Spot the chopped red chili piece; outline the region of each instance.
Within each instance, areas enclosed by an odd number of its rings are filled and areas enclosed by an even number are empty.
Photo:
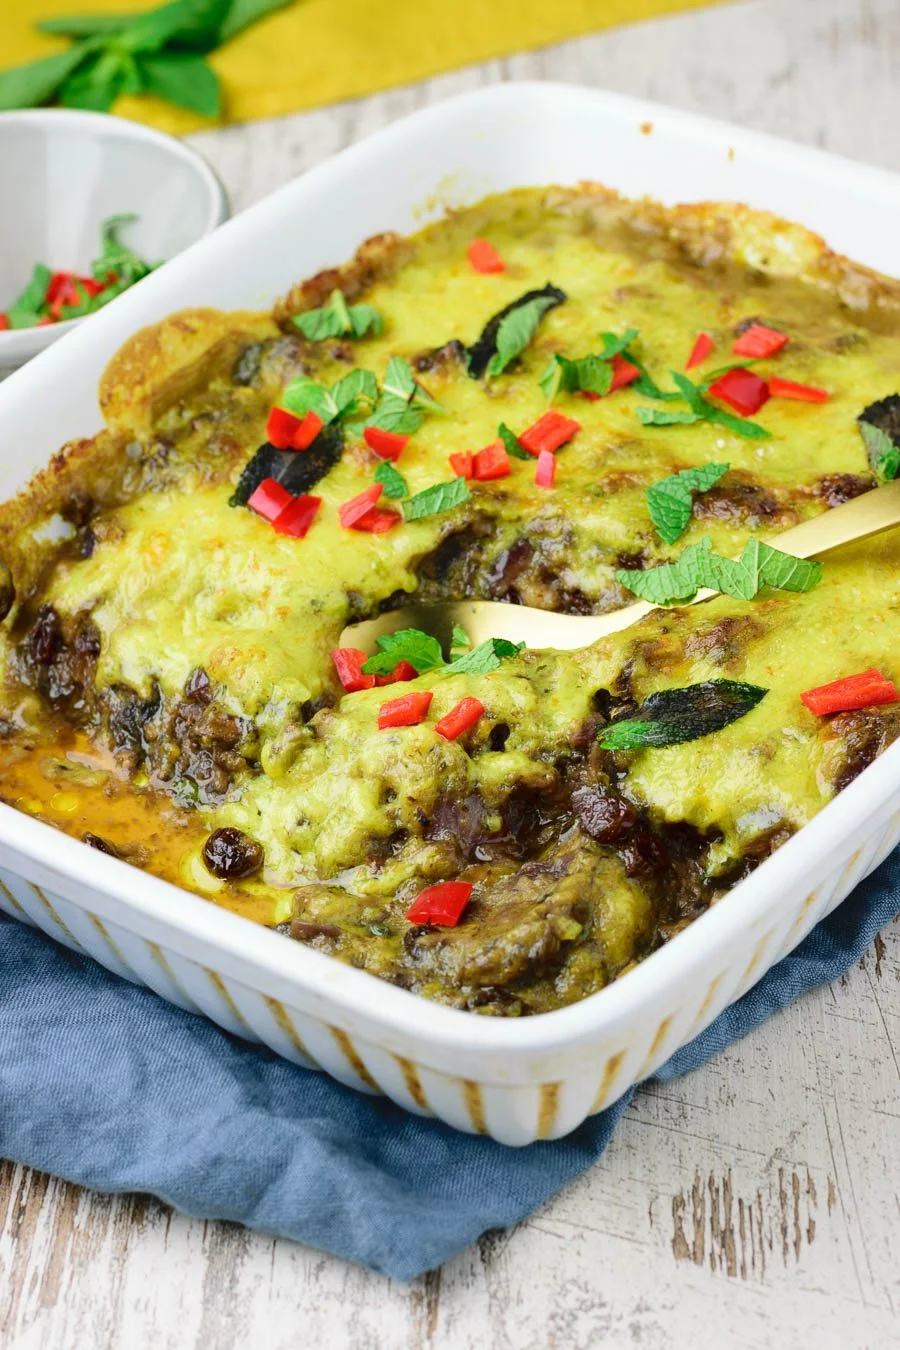
[[[7,331],[11,327],[9,319],[6,313],[0,312],[0,331]]]
[[[538,457],[534,480],[536,485],[542,488],[549,488],[553,487],[556,471],[556,460],[554,455],[551,451],[542,450]]]
[[[79,277],[79,283],[91,298],[101,293],[105,288],[105,284],[90,277]]]
[[[640,369],[620,354],[616,354],[612,360],[613,373],[609,391],[610,393],[633,382],[640,377],[641,373]]]
[[[361,650],[352,648],[340,648],[332,650],[331,655],[338,677],[345,691],[352,692],[373,688],[376,682],[376,676],[362,674],[362,667],[368,659],[368,654]]]
[[[705,332],[699,332],[685,366],[685,370],[688,371],[705,361],[713,350],[714,346],[713,339]]]
[[[773,355],[786,346],[789,340],[785,334],[760,324],[752,324],[735,342],[732,350],[736,355],[757,359],[768,357]]]
[[[457,477],[461,477],[467,480],[472,478],[474,471],[474,457],[471,451],[455,452],[449,456],[449,461],[452,468]]]
[[[435,724],[436,733],[449,741],[455,740],[464,732],[472,727],[485,712],[485,706],[477,699],[473,697],[466,697],[461,700]]]
[[[44,315],[38,322],[37,326],[47,326],[53,323],[55,321],[48,315]]]
[[[418,678],[418,671],[408,660],[401,660],[390,675],[380,675],[375,677],[375,682],[378,687],[398,682],[404,682]]]
[[[45,304],[52,306],[60,301],[66,304],[77,303],[78,297],[74,284],[75,278],[73,273],[63,271],[59,271],[52,274],[45,293]]]
[[[581,424],[574,419],[566,417],[557,411],[552,410],[546,413],[520,435],[518,439],[523,448],[536,457],[544,450],[554,452],[574,436],[581,429]]]
[[[417,725],[423,721],[426,716],[433,697],[432,691],[416,691],[381,704],[378,714],[378,725],[379,729]]]
[[[361,493],[339,506],[338,511],[340,522],[344,528],[351,528],[370,512],[382,495],[383,486],[380,482],[368,487]]]
[[[401,521],[402,517],[398,512],[388,509],[381,510],[373,508],[353,524],[354,530],[376,534],[381,534],[389,532]]]
[[[877,704],[898,702],[900,693],[893,681],[885,677],[875,668],[870,668],[862,673],[834,681],[801,693],[800,698],[809,711],[819,716],[871,706]]]
[[[511,468],[509,456],[501,440],[492,443],[473,456],[473,477],[479,481],[487,481],[497,479],[509,475]]]
[[[363,435],[367,444],[380,458],[397,461],[410,438],[408,435],[393,432],[376,427],[365,427]]]
[[[301,419],[285,409],[276,406],[270,411],[266,426],[266,434],[268,442],[279,449],[289,448],[292,444],[293,438],[301,425]]]
[[[500,273],[506,271],[506,265],[494,246],[484,238],[476,238],[468,245],[467,254],[470,263],[475,271],[483,274]]]
[[[295,496],[291,501],[273,521],[273,527],[277,533],[296,538],[304,538],[309,530],[322,503],[322,497],[310,495]]]
[[[769,392],[771,397],[777,397],[815,403],[825,403],[830,397],[829,391],[816,387],[806,385],[776,376],[771,376],[768,381]]]
[[[318,435],[324,425],[322,419],[310,409],[299,423],[289,444],[294,450],[301,451],[309,448]]]
[[[748,416],[757,412],[769,399],[769,389],[767,383],[752,371],[738,366],[728,371],[711,385],[707,391],[710,395],[725,402],[741,415]]]
[[[275,480],[271,478],[265,478],[255,490],[248,500],[248,506],[258,514],[270,522],[274,522],[284,509],[289,506],[294,499],[291,493]]]
[[[457,924],[471,896],[473,888],[472,883],[459,881],[447,881],[425,888],[417,897],[406,912],[406,917],[409,922],[417,924],[425,923],[451,927]]]

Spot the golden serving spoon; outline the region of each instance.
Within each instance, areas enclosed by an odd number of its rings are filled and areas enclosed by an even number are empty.
[[[492,637],[527,643],[528,648],[570,650],[587,646],[607,634],[627,628],[660,606],[642,601],[603,615],[569,615],[508,603],[474,600],[427,603],[413,603],[345,628],[339,644],[373,651],[377,637],[410,627],[433,634],[448,651],[454,624],[466,630],[473,646]],[[780,550],[798,558],[808,558],[900,525],[900,479],[879,487],[767,540]],[[708,600],[719,592],[702,588],[686,605]]]

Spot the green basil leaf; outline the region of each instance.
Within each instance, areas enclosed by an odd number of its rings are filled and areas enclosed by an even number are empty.
[[[897,478],[900,473],[900,449],[882,428],[859,418],[858,423],[866,448],[870,464],[880,477],[889,481]]]
[[[42,105],[56,95],[62,85],[97,49],[97,42],[88,41],[77,44],[65,51],[0,72],[0,111],[14,110]]]
[[[505,423],[501,422],[498,427],[498,436],[502,441],[509,455],[517,459],[528,461],[535,458],[522,447],[517,437]]]
[[[137,65],[144,91],[174,105],[186,108],[208,118],[217,118],[221,112],[221,91],[218,77],[201,54],[160,53],[138,56]]]
[[[246,28],[272,13],[290,4],[293,0],[231,0],[231,5],[219,33],[219,41],[223,44],[229,41]]]
[[[470,496],[468,485],[464,478],[458,477],[448,482],[437,484],[423,490],[402,503],[403,514],[406,520],[417,520],[446,512],[464,503]]]
[[[444,659],[440,644],[434,637],[418,629],[405,629],[389,635],[384,635],[375,639],[379,651],[367,660],[362,667],[363,674],[390,675],[400,661],[406,660],[420,673],[445,666]]]
[[[646,747],[660,747],[692,741],[723,729],[750,712],[767,694],[768,690],[752,684],[724,679],[709,681],[686,687],[661,691],[649,696],[630,717],[614,722],[599,734],[600,747],[611,750],[628,750]]]
[[[457,658],[444,668],[443,674],[460,673],[485,674],[499,667],[502,659],[516,656],[525,648],[525,642],[516,644],[504,639],[493,638],[487,640],[463,655]]]
[[[388,459],[380,463],[376,469],[374,477],[376,482],[382,483],[384,490],[384,496],[391,498],[399,499],[409,496],[408,484],[400,473]]]
[[[700,467],[683,470],[659,481],[646,490],[646,498],[650,516],[659,533],[666,543],[672,544],[683,534],[692,518],[693,492],[705,492],[715,485],[728,470],[730,466],[725,464],[708,463]],[[690,418],[695,414],[684,414]]]

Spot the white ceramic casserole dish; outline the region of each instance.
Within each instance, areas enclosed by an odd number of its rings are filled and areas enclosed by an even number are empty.
[[[240,1036],[262,1040],[281,1055],[363,1090],[384,1092],[403,1106],[513,1145],[565,1134],[658,1066],[800,941],[900,839],[900,747],[898,743],[759,869],[669,944],[612,986],[576,1005],[528,1020],[489,1019],[434,1005],[108,857],[8,807],[0,806],[0,908]],[[492,87],[420,112],[318,167],[198,243],[0,386],[0,499],[18,490],[64,441],[99,429],[96,385],[107,360],[135,329],[185,305],[264,306],[296,280],[348,257],[363,238],[387,228],[407,232],[423,222],[425,201],[453,204],[519,185],[597,180],[633,195],[649,194],[670,203],[703,199],[740,200],[820,230],[834,248],[889,274],[900,273],[900,180],[893,175],[655,105],[570,86],[519,84]]]

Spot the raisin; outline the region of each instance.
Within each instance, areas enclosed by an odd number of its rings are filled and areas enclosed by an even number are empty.
[[[184,696],[186,700],[196,703],[208,703],[211,699],[211,687],[208,675],[202,668],[198,667],[189,675],[184,687]]]
[[[28,641],[31,654],[35,662],[42,665],[52,665],[62,643],[62,631],[58,615],[51,605],[42,605],[36,621],[29,635]]]
[[[261,845],[238,829],[229,826],[215,830],[207,839],[203,849],[203,860],[211,874],[222,880],[242,879],[258,871],[263,864],[264,852]]]
[[[85,832],[82,836],[82,841],[91,847],[106,854],[118,858],[122,857],[119,851],[110,843],[102,837],[91,832]]]
[[[619,794],[583,786],[572,794],[572,805],[582,827],[589,836],[598,842],[609,843],[616,841],[636,823],[637,814],[632,804]]]

